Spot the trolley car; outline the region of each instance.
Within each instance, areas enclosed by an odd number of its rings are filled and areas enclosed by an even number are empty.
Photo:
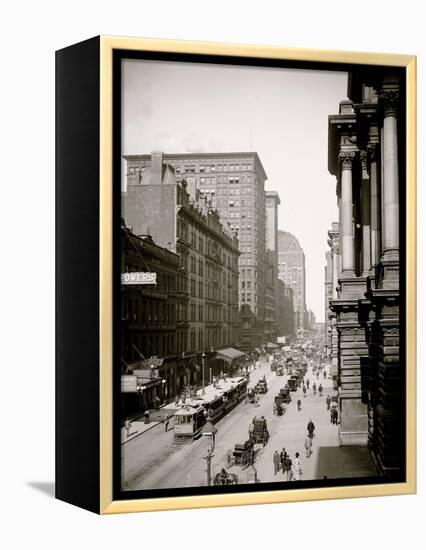
[[[197,394],[187,400],[184,406],[175,412],[176,423],[174,429],[174,437],[175,441],[191,441],[200,435],[202,427],[205,423],[207,416],[214,423],[227,413],[246,397],[248,380],[244,377],[230,379],[216,386],[210,385],[205,388],[203,394],[202,390],[198,390]]]

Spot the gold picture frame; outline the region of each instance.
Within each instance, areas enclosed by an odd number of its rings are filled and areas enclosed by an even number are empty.
[[[416,56],[408,55],[299,49],[271,46],[263,46],[105,36],[101,36],[99,40],[100,72],[99,186],[99,416],[100,420],[99,447],[99,513],[105,514],[258,504],[410,494],[416,492],[416,140]],[[406,459],[406,481],[401,483],[323,487],[308,489],[275,490],[258,492],[120,500],[113,500],[113,336],[112,307],[113,279],[112,229],[113,225],[113,56],[114,50],[120,50],[237,57],[242,58],[277,59],[305,62],[320,62],[356,65],[378,65],[406,68],[406,80],[406,243],[407,256],[406,269],[407,292],[406,301],[406,434],[407,438]]]

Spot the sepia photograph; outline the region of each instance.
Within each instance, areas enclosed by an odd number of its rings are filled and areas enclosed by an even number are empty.
[[[382,66],[245,62],[151,59],[142,54],[120,58],[120,122],[120,177],[121,193],[119,240],[120,260],[119,308],[113,313],[116,327],[114,368],[120,385],[114,411],[117,429],[120,494],[124,495],[201,494],[212,490],[229,492],[400,482],[405,480],[406,365],[405,360],[405,81],[402,69]]]

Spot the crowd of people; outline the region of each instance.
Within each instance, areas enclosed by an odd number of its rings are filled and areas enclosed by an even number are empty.
[[[274,475],[282,473],[285,481],[295,481],[302,480],[302,465],[299,451],[295,452],[293,460],[290,456],[285,447],[280,451],[276,450],[273,454],[273,459]],[[324,389],[320,380],[320,376],[325,380],[327,376],[326,368],[313,366],[311,361],[312,373],[314,380],[312,384],[309,377],[305,376],[302,382],[302,390],[303,396],[305,399],[310,389],[312,395],[322,397]],[[309,459],[313,452],[315,433],[316,427],[311,417],[306,426],[305,438],[303,444],[305,451],[305,458]],[[339,421],[339,414],[337,408],[337,404],[328,393],[325,399],[326,410],[330,415],[330,422],[336,426]],[[296,402],[299,413],[302,409],[302,401],[299,397]],[[319,381],[318,387],[314,379]]]

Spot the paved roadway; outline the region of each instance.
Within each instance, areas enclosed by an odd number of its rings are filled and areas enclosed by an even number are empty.
[[[281,473],[274,476],[272,457],[275,449],[280,450],[284,446],[293,460],[296,450],[300,453],[302,461],[303,479],[316,479],[375,475],[374,466],[366,448],[338,448],[338,427],[331,424],[325,401],[326,393],[333,394],[331,379],[320,380],[324,388],[323,396],[313,395],[311,387],[305,399],[300,389],[296,392],[291,392],[292,402],[286,406],[286,413],[280,417],[273,415],[273,401],[280,388],[285,385],[288,376],[276,376],[267,362],[251,373],[251,382],[265,375],[268,383],[268,394],[260,396],[259,406],[242,403],[217,423],[216,447],[212,461],[213,476],[225,465],[227,451],[248,438],[248,427],[254,415],[263,415],[267,419],[270,439],[265,447],[257,446],[255,465],[260,482],[283,481]],[[122,445],[122,477],[124,490],[132,490],[199,486],[206,485],[206,443],[202,437],[191,443],[173,443],[173,428],[166,433],[162,424]],[[316,427],[312,456],[307,460],[303,446],[307,423],[311,417]],[[246,482],[247,473],[235,466],[229,470],[238,476],[240,484]],[[296,402],[299,397],[302,402],[302,410],[298,412]],[[314,376],[309,370],[307,375],[312,383]]]

